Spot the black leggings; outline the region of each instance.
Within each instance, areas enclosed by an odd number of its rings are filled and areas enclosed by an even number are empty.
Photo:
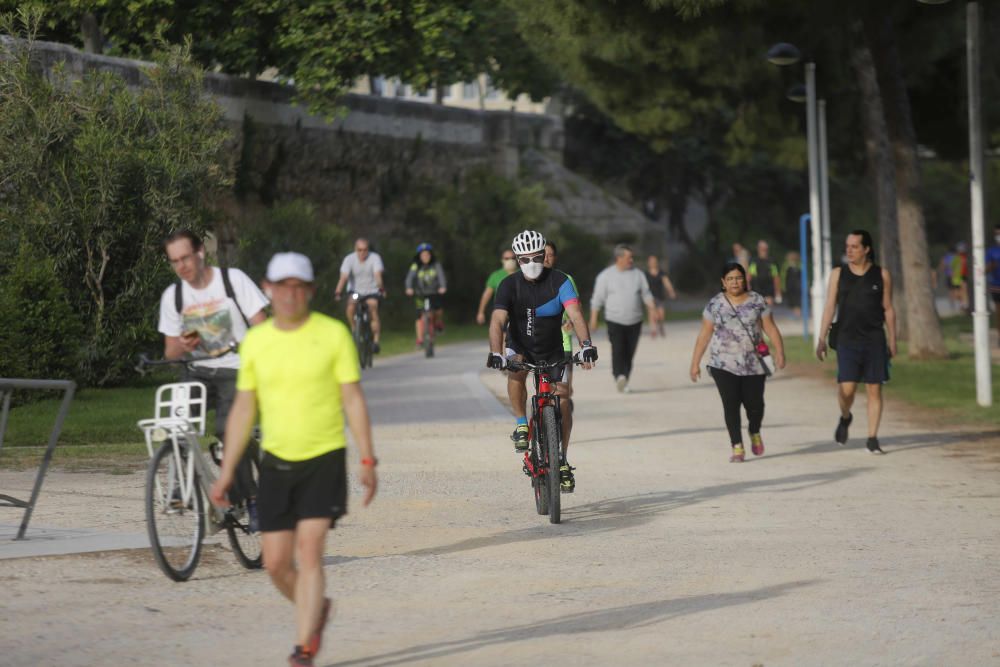
[[[742,444],[740,405],[745,407],[748,423],[748,431],[753,434],[760,432],[764,411],[764,399],[765,375],[739,376],[720,369],[710,368],[710,372],[716,384],[723,403],[725,421],[732,445]]]

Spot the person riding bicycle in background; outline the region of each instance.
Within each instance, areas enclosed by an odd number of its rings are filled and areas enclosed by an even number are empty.
[[[490,327],[490,350],[486,367],[503,370],[510,358],[518,361],[555,363],[564,360],[561,327],[563,311],[568,313],[581,346],[581,360],[588,371],[597,360],[597,351],[590,339],[589,331],[580,306],[578,293],[569,277],[564,272],[544,267],[546,240],[538,231],[526,230],[517,235],[511,244],[522,270],[505,278],[498,287]],[[518,452],[524,452],[529,448],[526,411],[527,391],[525,384],[528,373],[520,371],[508,374],[508,394],[516,420],[515,430],[511,437]],[[575,479],[566,456],[573,424],[571,409],[562,410],[563,450],[560,465],[561,488],[568,492],[575,489]],[[556,383],[556,394],[562,399],[568,399],[568,388],[560,372],[552,376]],[[504,327],[508,323],[506,350],[502,349],[504,336]]]
[[[354,251],[345,257],[340,268],[340,277],[335,290],[335,299],[340,301],[346,284],[350,291],[358,294],[366,303],[369,311],[373,338],[373,352],[380,353],[380,342],[379,295],[385,296],[383,277],[384,265],[380,254],[370,251],[370,242],[364,238],[358,238],[355,242]],[[346,318],[353,331],[356,303],[355,299],[349,299],[346,308]]]
[[[309,308],[315,294],[314,273],[310,260],[300,253],[278,253],[269,261],[264,286],[272,300],[274,317],[251,331],[241,349],[244,358],[237,382],[238,393],[228,420],[226,450],[242,453],[259,410],[263,435],[259,501],[263,562],[275,587],[295,605],[297,636],[289,665],[312,667],[332,607],[331,599],[325,598],[324,553],[328,532],[346,511],[348,488],[345,418],[359,453],[358,479],[366,491],[363,502],[366,507],[376,494],[377,479],[369,415],[361,384],[358,354],[346,325]],[[209,497],[216,506],[226,506],[225,494],[234,477],[234,464],[227,456]]]
[[[443,332],[443,296],[448,289],[444,270],[435,257],[431,243],[422,243],[417,246],[416,253],[405,279],[405,292],[407,296],[415,296],[416,316],[416,345],[421,347],[425,335],[424,326],[422,317],[425,298],[429,300],[431,325],[438,332]]]
[[[224,434],[227,418],[236,393],[236,381],[241,359],[233,350],[235,345],[242,342],[250,327],[264,321],[268,299],[248,276],[238,269],[213,267],[206,264],[204,243],[201,238],[189,229],[173,232],[163,242],[165,253],[178,279],[164,290],[160,300],[158,331],[164,335],[164,359],[178,359],[197,353],[201,356],[217,357],[190,363],[185,366],[185,379],[202,382],[215,401],[215,433],[220,443],[224,442]],[[241,463],[236,493],[252,501],[256,495],[250,460]],[[251,523],[256,525],[256,510],[251,503]]]
[[[486,324],[486,307],[491,304],[497,288],[503,279],[517,271],[517,261],[513,251],[507,247],[502,253],[501,258],[502,267],[494,271],[488,276],[484,290],[481,296],[476,318],[478,324]]]

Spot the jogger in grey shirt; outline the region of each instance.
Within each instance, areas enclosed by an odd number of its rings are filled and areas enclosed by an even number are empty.
[[[644,274],[634,267],[634,258],[632,248],[620,243],[615,249],[615,263],[601,272],[596,279],[591,304],[590,331],[596,330],[598,323],[598,313],[603,307],[608,328],[608,334],[612,349],[612,371],[619,391],[628,391],[628,382],[632,368],[632,363],[641,333],[644,305],[652,323],[654,321],[654,301]]]

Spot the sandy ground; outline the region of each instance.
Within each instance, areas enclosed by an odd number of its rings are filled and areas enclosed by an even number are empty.
[[[382,490],[370,509],[355,505],[328,542],[326,575],[339,607],[318,664],[323,665],[918,665],[1000,665],[1000,530],[1000,485],[996,432],[977,433],[889,408],[882,429],[884,458],[866,454],[862,398],[848,448],[831,443],[837,413],[831,381],[784,372],[767,384],[766,455],[741,465],[730,464],[719,399],[709,378],[693,386],[685,376],[696,325],[674,324],[667,341],[642,340],[631,395],[615,392],[607,359],[596,371],[577,374],[577,426],[570,458],[577,467],[578,491],[563,498],[565,523],[555,526],[535,514],[530,488],[507,438],[511,425],[476,383],[502,393],[503,377],[478,371],[486,356],[483,346],[446,347],[430,362],[414,355],[381,361],[365,381],[375,415]],[[244,571],[214,537],[193,580],[175,585],[158,571],[147,549],[0,561],[0,665],[283,665],[293,638],[292,608],[273,590],[265,573]],[[142,473],[114,475],[54,471],[46,482],[32,525],[143,533]],[[30,486],[31,472],[0,472],[0,490],[24,497]],[[1,510],[4,522],[20,519],[14,510]]]

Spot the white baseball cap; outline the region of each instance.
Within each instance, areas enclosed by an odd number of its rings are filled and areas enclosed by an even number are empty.
[[[314,272],[310,259],[304,255],[294,252],[276,253],[271,259],[267,268],[266,279],[270,282],[277,282],[287,279],[298,279],[310,283],[314,282]]]

